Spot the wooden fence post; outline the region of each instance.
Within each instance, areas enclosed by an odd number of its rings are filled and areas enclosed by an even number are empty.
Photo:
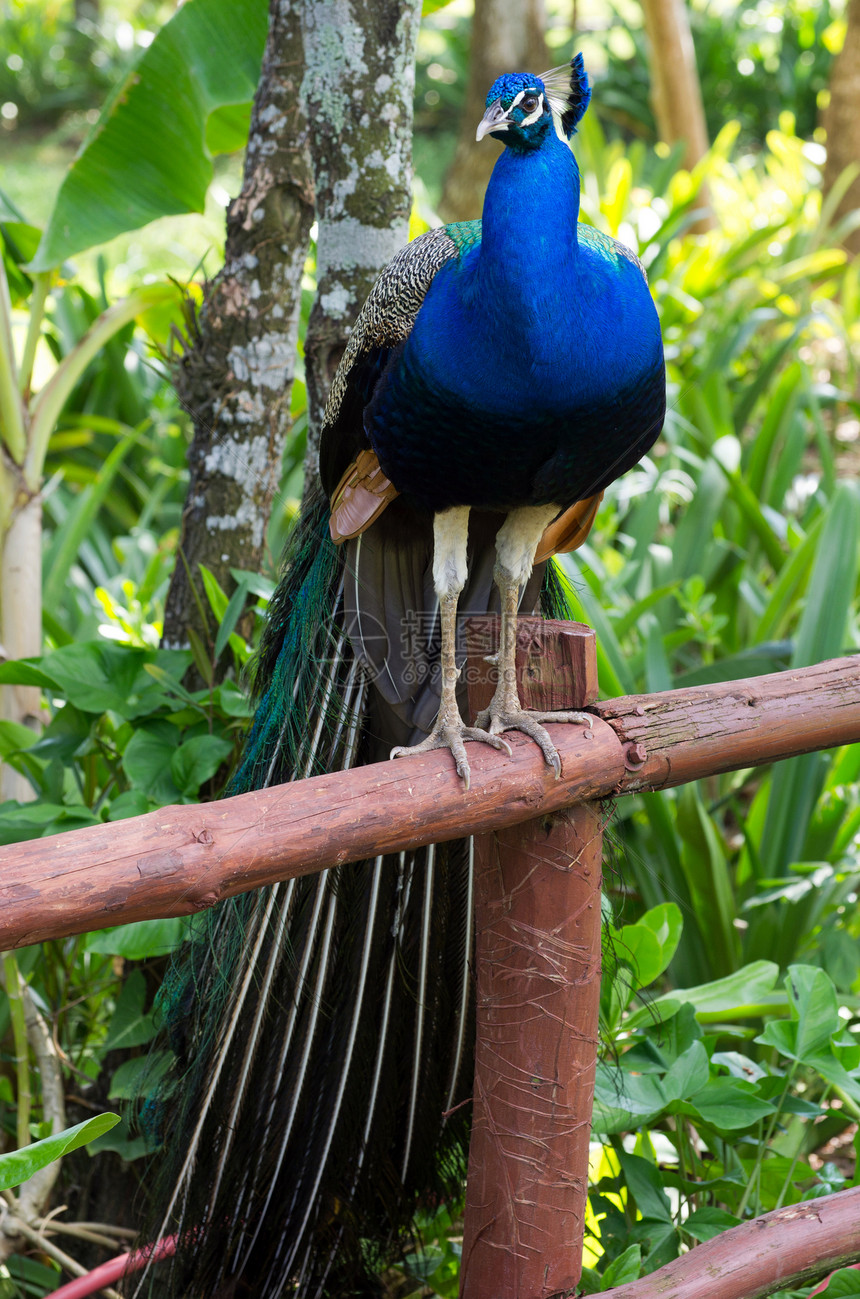
[[[476,837],[476,906],[477,1028],[474,1095],[461,1274],[461,1299],[543,1299],[573,1293],[580,1276],[598,1026],[600,979],[600,907],[602,824],[600,803],[591,802]],[[597,699],[595,633],[582,625],[521,618],[518,636],[518,677],[524,706],[541,709],[578,708]],[[483,656],[497,644],[497,621],[474,618],[468,632],[470,706],[474,712],[486,705],[492,686],[481,666]],[[532,741],[508,734],[513,744]]]

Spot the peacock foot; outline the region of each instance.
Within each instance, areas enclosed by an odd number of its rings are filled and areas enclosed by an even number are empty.
[[[488,744],[495,749],[503,750],[510,756],[512,752],[509,744],[497,736],[477,727],[467,726],[457,714],[443,716],[441,712],[434,727],[426,739],[412,746],[398,746],[392,749],[390,755],[392,759],[442,748],[448,748],[453,756],[457,773],[463,779],[465,790],[470,788],[470,768],[465,749],[465,741],[474,741]]]
[[[523,709],[516,700],[499,706],[495,698],[488,707],[476,716],[476,725],[484,730],[485,735],[497,736],[505,730],[518,730],[532,738],[539,746],[547,763],[552,767],[558,779],[561,775],[561,760],[556,747],[542,722],[584,724],[591,730],[594,721],[589,714],[578,711],[541,712]]]

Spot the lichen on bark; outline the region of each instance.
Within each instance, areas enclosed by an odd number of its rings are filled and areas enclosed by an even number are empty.
[[[225,266],[208,285],[175,377],[179,397],[194,420],[194,438],[188,456],[190,480],[183,516],[179,558],[168,594],[163,643],[173,646],[188,644],[189,629],[195,629],[206,645],[214,640],[214,618],[204,627],[191,583],[203,608],[207,608],[198,565],[208,567],[225,590],[232,590],[231,567],[258,569],[263,561],[265,533],[289,427],[290,398],[295,366],[302,276],[313,215],[313,192],[307,153],[307,125],[299,95],[303,69],[301,25],[296,5],[289,0],[270,0],[269,28],[259,87],[254,101],[242,189],[228,210]]]
[[[317,253],[318,292],[309,322],[305,351],[309,408],[308,473],[316,471],[319,428],[327,394],[355,317],[381,268],[407,240],[411,195],[412,104],[414,85],[414,61],[421,6],[418,0],[306,0],[302,10],[306,68],[302,90],[312,131],[310,141],[319,226]]]

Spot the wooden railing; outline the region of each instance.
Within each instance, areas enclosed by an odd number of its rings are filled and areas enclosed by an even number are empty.
[[[545,1299],[574,1291],[580,1272],[597,1033],[600,962],[600,867],[604,800],[860,740],[860,655],[743,681],[598,702],[594,634],[580,625],[521,620],[518,674],[525,703],[536,708],[588,708],[593,726],[551,726],[563,766],[558,780],[531,741],[514,734],[510,758],[482,745],[470,747],[471,788],[465,791],[447,755],[434,753],[354,769],[198,806],[167,807],[141,817],[9,847],[0,852],[0,947],[8,948],[144,918],[187,915],[245,890],[363,858],[475,834],[477,1017],[476,1073],[461,1286],[464,1299]],[[860,1259],[860,1187],[742,1224],[652,1275],[615,1291],[619,1298],[746,1299],[820,1275],[830,1267]],[[472,710],[485,704],[489,685],[479,636],[468,659]]]

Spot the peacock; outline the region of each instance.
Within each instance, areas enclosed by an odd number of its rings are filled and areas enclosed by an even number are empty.
[[[513,661],[518,610],[563,614],[550,554],[577,546],[587,533],[603,489],[644,455],[660,433],[665,411],[665,372],[658,319],[640,262],[626,247],[579,221],[579,172],[569,141],[591,98],[581,55],[545,75],[507,74],[493,83],[477,133],[503,142],[479,220],[435,228],[412,241],[384,268],[357,321],[328,398],[321,438],[319,481],[309,485],[269,614],[255,675],[256,714],[232,793],[430,748],[448,749],[461,781],[469,784],[468,741],[506,749],[505,731],[524,730],[558,771],[558,756],[544,721],[520,708]],[[176,1063],[148,1105],[147,1121],[162,1135],[150,1231],[178,1237],[176,1259],[151,1270],[131,1291],[191,1297],[368,1295],[379,1293],[378,1276],[409,1240],[418,1211],[460,1193],[465,1168],[472,1059],[472,847],[466,840],[353,864],[227,901],[198,921],[163,985],[159,1004]],[[487,711],[468,727],[458,684],[461,614],[501,611],[498,687]],[[582,713],[552,719],[587,725]]]

